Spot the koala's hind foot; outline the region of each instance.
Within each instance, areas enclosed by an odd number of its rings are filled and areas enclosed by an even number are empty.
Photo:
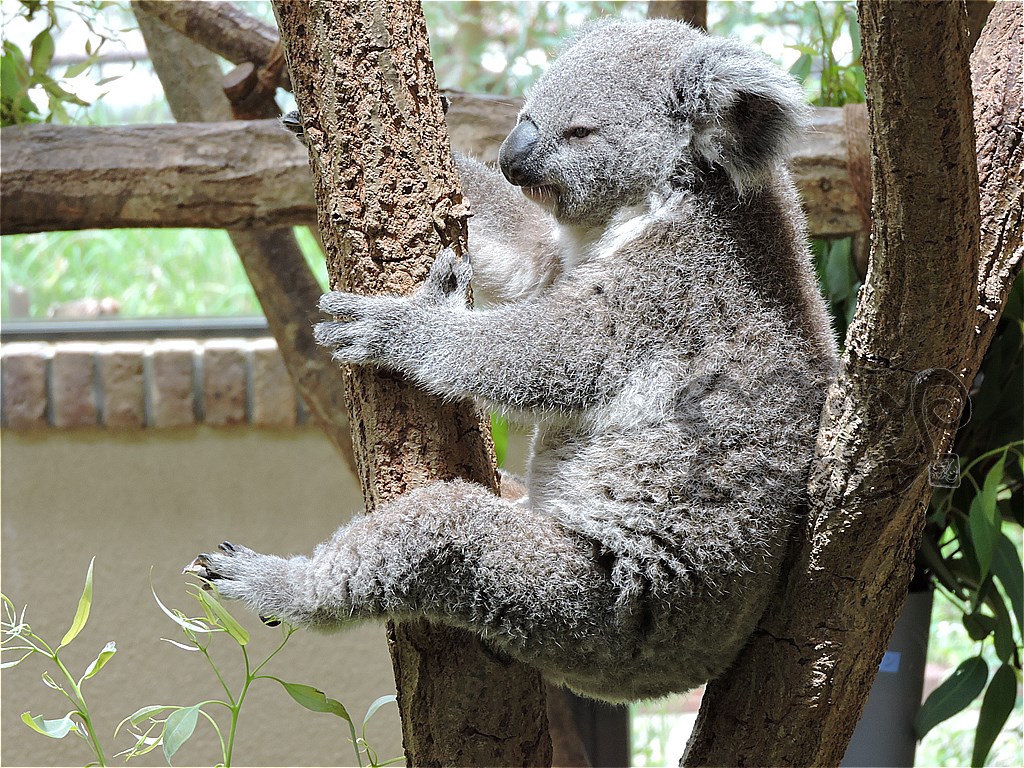
[[[287,559],[258,553],[246,547],[224,542],[218,546],[218,552],[200,554],[182,572],[194,575],[216,588],[218,594],[226,598],[241,600],[258,615],[266,625],[275,626],[282,621],[295,625],[310,624],[315,620],[311,613],[303,608],[310,602],[303,599],[295,587],[305,582],[300,576],[309,563],[306,558]]]

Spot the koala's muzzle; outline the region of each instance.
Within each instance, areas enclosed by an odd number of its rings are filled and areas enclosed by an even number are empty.
[[[499,167],[507,180],[512,184],[518,186],[531,186],[540,183],[540,179],[529,170],[529,158],[540,137],[539,130],[531,120],[523,120],[514,128],[501,145],[498,158]]]

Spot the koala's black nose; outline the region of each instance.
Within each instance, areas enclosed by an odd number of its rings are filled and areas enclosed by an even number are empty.
[[[540,135],[536,126],[531,120],[523,120],[514,128],[501,145],[498,158],[499,166],[504,176],[511,184],[519,186],[528,185],[529,175],[526,170],[526,162],[539,139]]]

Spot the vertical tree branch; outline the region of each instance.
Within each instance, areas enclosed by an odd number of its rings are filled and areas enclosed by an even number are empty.
[[[418,4],[320,0],[307,3],[274,0],[296,97],[306,127],[315,191],[332,284],[355,292],[405,294],[419,284],[442,245],[465,249],[466,220],[435,81],[422,14]],[[549,764],[551,751],[539,674],[496,654],[471,633],[410,621],[389,627],[407,758],[414,766]],[[360,475],[368,510],[420,484],[462,476],[496,489],[493,455],[484,417],[468,403],[442,403],[398,377],[367,368],[346,372]]]
[[[995,5],[972,53],[971,62],[979,174],[981,226],[978,284],[979,297],[974,342],[968,362],[967,380],[973,380],[995,332],[1013,282],[1020,273],[1024,259],[1024,131],[1024,105],[1024,4],[1000,2]]]
[[[859,5],[873,155],[873,244],[869,274],[849,333],[841,370],[828,395],[809,486],[811,504],[804,539],[793,551],[786,579],[751,643],[728,673],[710,684],[685,760],[686,765],[838,765],[858,721],[906,591],[930,493],[927,468],[948,443],[966,390],[960,376],[973,345],[977,295],[979,214],[966,28],[960,3],[906,3],[895,0],[863,0]]]

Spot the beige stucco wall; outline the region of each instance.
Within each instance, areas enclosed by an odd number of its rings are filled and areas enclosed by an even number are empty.
[[[111,737],[116,722],[145,704],[190,704],[218,694],[214,678],[200,655],[179,650],[158,638],[178,638],[178,629],[159,611],[150,592],[150,578],[165,604],[193,612],[199,605],[185,595],[181,569],[196,554],[225,539],[281,554],[307,552],[361,506],[357,484],[323,437],[314,429],[278,431],[198,428],[177,431],[49,430],[33,433],[0,433],[0,521],[2,525],[2,590],[19,605],[28,604],[27,620],[47,641],[58,642],[72,620],[90,557],[96,556],[94,607],[87,628],[61,656],[79,674],[108,640],[115,640],[119,651],[99,675],[84,685],[110,758],[129,742]],[[287,680],[319,686],[360,719],[371,700],[395,690],[382,626],[370,624],[331,636],[299,632],[266,671]],[[345,723],[329,715],[305,712],[274,683],[268,681],[253,687],[240,723],[235,765],[348,765],[354,760]],[[39,681],[43,668],[37,659],[2,672],[2,731],[0,763],[27,766],[83,765],[90,760],[85,745],[73,736],[55,742],[31,731],[19,721],[23,710],[56,718],[68,712],[67,701]],[[400,732],[394,704],[374,716],[368,737],[384,759],[401,754]],[[201,721],[193,738],[179,753],[174,765],[213,765],[220,757],[212,730]],[[235,612],[252,632],[251,655],[261,658],[281,636],[239,606]],[[214,639],[228,677],[237,681],[240,656],[225,638]],[[159,751],[133,761],[137,765],[165,765]]]

